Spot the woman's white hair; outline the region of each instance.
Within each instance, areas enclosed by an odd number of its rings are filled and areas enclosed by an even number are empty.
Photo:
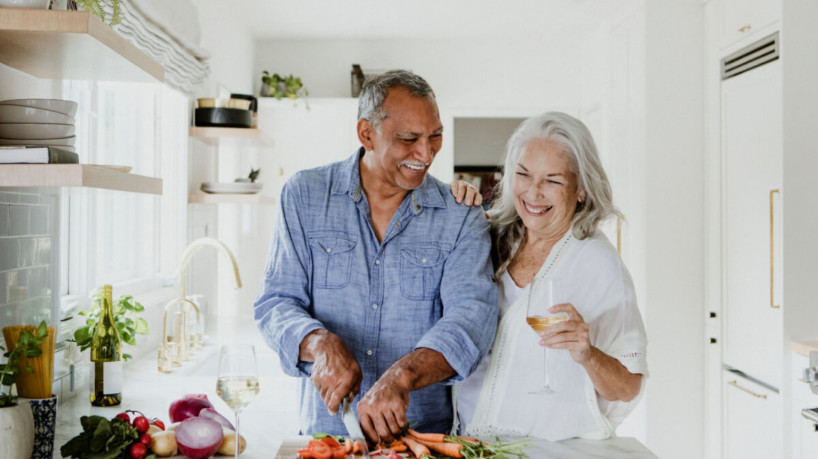
[[[525,148],[532,139],[542,139],[552,141],[563,147],[570,157],[571,167],[577,178],[578,194],[584,191],[585,197],[577,206],[572,225],[574,235],[578,240],[594,235],[600,222],[613,215],[622,216],[613,203],[611,187],[600,160],[591,133],[581,121],[569,115],[559,112],[549,112],[525,120],[517,129],[508,141],[507,151],[504,161],[504,175],[497,187],[495,198],[488,214],[493,234],[495,266],[497,276],[505,271],[512,260],[525,237],[526,229],[515,208],[512,187],[516,176],[515,171]]]

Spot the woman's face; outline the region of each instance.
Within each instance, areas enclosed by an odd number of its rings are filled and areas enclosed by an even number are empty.
[[[584,200],[584,192],[579,192],[575,173],[571,171],[570,156],[561,146],[553,141],[535,138],[527,144],[514,171],[512,190],[516,210],[528,231],[542,237],[558,239],[570,228],[575,213],[577,202]]]

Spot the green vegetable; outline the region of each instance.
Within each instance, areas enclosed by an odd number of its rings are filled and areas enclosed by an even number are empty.
[[[345,439],[345,437],[336,435],[332,435],[327,433],[313,433],[312,436],[316,440],[327,437],[331,437],[338,441],[339,443],[343,444]]]
[[[113,303],[114,315],[114,320],[122,341],[130,345],[136,345],[135,334],[148,334],[150,330],[146,320],[137,316],[144,310],[144,306],[138,302],[130,295],[121,295]],[[82,351],[90,347],[93,336],[99,321],[101,295],[101,291],[97,290],[93,295],[94,301],[92,308],[80,312],[79,314],[87,316],[86,325],[76,330],[74,334],[74,340]],[[131,358],[130,354],[123,353],[122,357],[125,361]]]
[[[83,431],[60,447],[61,456],[79,459],[114,459],[123,457],[129,446],[138,441],[139,435],[138,430],[119,418],[113,418],[109,420],[101,416],[82,416],[80,420]]]
[[[123,16],[120,0],[75,0],[78,6],[82,9],[100,18],[101,21],[106,23],[104,6],[109,6],[112,11],[111,20],[109,25],[115,25],[121,23]]]
[[[40,347],[43,340],[48,337],[46,321],[42,320],[35,333],[25,330],[21,332],[13,351],[6,352],[2,355],[7,358],[6,364],[0,364],[0,386],[9,386],[8,393],[4,393],[2,387],[0,387],[0,407],[10,406],[15,403],[17,396],[11,394],[11,387],[16,381],[16,376],[19,371],[20,357],[33,358],[42,354]],[[33,368],[26,364],[24,368],[29,374],[34,372]],[[7,350],[0,346],[0,350]]]
[[[457,443],[464,446],[460,451],[465,459],[473,459],[488,458],[497,459],[526,458],[530,457],[523,451],[528,445],[529,439],[525,438],[505,443],[501,442],[497,437],[495,443],[491,444],[480,442],[475,443],[471,441],[453,436],[449,436],[443,441]]]

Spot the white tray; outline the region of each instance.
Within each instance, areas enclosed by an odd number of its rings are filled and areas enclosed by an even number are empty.
[[[214,194],[254,194],[260,192],[264,184],[258,183],[234,182],[205,182],[201,184],[200,190],[204,192]]]

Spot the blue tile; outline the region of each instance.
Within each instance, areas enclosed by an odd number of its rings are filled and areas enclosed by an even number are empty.
[[[29,235],[43,235],[48,234],[48,215],[49,207],[45,206],[33,206],[30,208],[29,227]]]
[[[18,267],[30,267],[34,266],[36,257],[36,238],[17,238],[19,248],[18,263]]]
[[[0,271],[10,270],[18,267],[18,254],[19,252],[17,239],[7,238],[0,238]]]
[[[30,206],[20,205],[10,205],[9,236],[25,236],[29,235],[29,214]]]
[[[9,232],[9,204],[0,204],[0,236],[8,236]]]

